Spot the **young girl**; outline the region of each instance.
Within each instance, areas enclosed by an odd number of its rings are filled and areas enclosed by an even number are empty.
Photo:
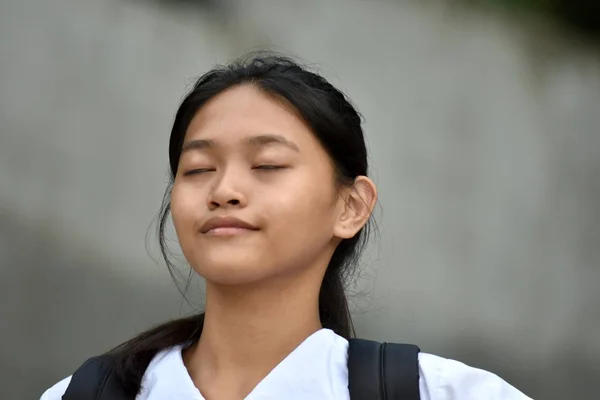
[[[206,280],[206,308],[203,314],[170,322],[144,333],[109,352],[111,384],[131,399],[143,400],[166,399],[196,400],[245,399],[349,399],[348,342],[354,333],[344,290],[345,278],[357,262],[368,235],[369,222],[377,197],[377,189],[368,175],[367,153],[359,115],[344,95],[324,79],[282,56],[260,55],[212,70],[200,78],[179,107],[171,132],[169,148],[171,179],[160,216],[160,240],[163,256],[171,269],[163,233],[170,212],[179,242],[190,267]],[[528,399],[524,395],[492,373],[422,352],[418,356],[418,391],[422,400],[477,399]],[[59,400],[74,387],[69,376],[45,392],[41,400]]]

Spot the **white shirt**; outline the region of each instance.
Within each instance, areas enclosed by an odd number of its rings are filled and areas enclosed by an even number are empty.
[[[277,399],[302,400],[324,399],[329,400],[349,400],[347,360],[348,341],[328,329],[321,329],[309,337],[302,343],[268,374],[244,400],[273,400]],[[420,352],[419,359],[421,400],[532,400],[494,374],[480,369],[473,368],[459,362]],[[205,400],[194,384],[183,362],[180,345],[158,353],[149,364],[142,381],[142,390],[135,400]],[[60,400],[70,381],[69,377],[58,383],[43,394],[40,400]]]

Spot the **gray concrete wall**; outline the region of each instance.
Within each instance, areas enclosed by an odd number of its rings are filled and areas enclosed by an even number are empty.
[[[600,250],[600,59],[592,48],[537,21],[511,21],[507,18],[444,6],[428,7],[380,1],[339,2],[228,1],[209,11],[186,6],[172,8],[150,0],[55,0],[0,0],[0,338],[0,399],[34,398],[46,387],[72,371],[85,357],[109,348],[151,324],[187,312],[162,265],[147,257],[144,238],[157,211],[166,179],[168,130],[177,104],[192,79],[212,66],[261,45],[288,52],[320,65],[323,73],[350,95],[364,115],[375,177],[380,189],[381,205],[377,217],[381,234],[367,254],[355,307],[359,333],[370,338],[416,342],[424,349],[494,371],[536,398],[557,399],[593,396],[600,367]]]

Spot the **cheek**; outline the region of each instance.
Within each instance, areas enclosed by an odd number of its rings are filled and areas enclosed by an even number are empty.
[[[269,207],[269,211],[271,222],[276,228],[277,238],[297,238],[301,237],[305,240],[310,237],[320,241],[326,240],[328,236],[332,236],[335,213],[334,199],[335,193],[331,186],[313,185],[291,188],[283,192]]]
[[[171,198],[171,212],[174,226],[180,241],[185,240],[185,237],[189,235],[193,229],[194,223],[197,218],[197,212],[201,210],[200,205],[198,203],[200,196],[190,192],[190,189],[182,185],[175,184],[172,191]]]
[[[313,264],[314,260],[320,259],[327,253],[333,237],[334,210],[332,204],[330,193],[305,192],[296,192],[273,203],[269,210],[269,220],[271,228],[267,234],[267,241],[264,255],[279,268],[286,264],[289,268],[304,267]]]

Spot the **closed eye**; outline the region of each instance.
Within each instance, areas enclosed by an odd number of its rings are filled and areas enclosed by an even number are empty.
[[[200,168],[202,169],[197,169],[186,171],[184,174],[184,176],[188,176],[198,174],[214,171],[215,171],[215,169],[209,168]]]
[[[282,166],[270,165],[259,165],[254,167],[253,168],[253,169],[262,170],[276,170],[286,168]]]

